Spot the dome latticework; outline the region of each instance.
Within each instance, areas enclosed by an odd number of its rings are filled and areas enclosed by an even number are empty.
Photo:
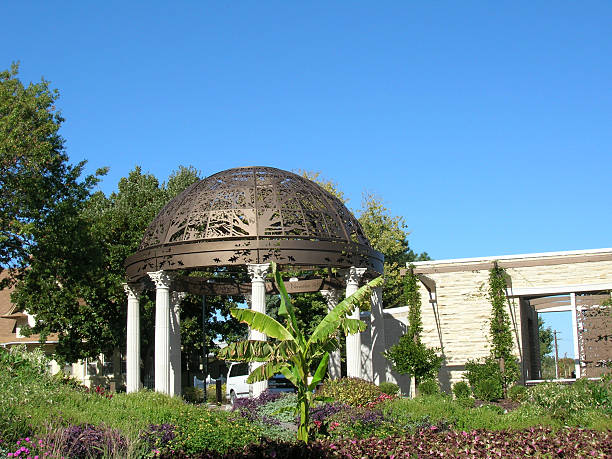
[[[292,173],[269,167],[246,167],[226,170],[213,175],[189,187],[166,205],[146,230],[138,252],[125,260],[129,279],[144,276],[147,271],[163,269],[184,269],[212,266],[226,266],[274,261],[280,264],[302,266],[367,267],[376,272],[382,272],[382,255],[372,249],[359,223],[340,200],[311,181]]]

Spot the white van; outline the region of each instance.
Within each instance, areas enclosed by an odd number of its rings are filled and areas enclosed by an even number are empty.
[[[226,389],[226,394],[232,405],[237,398],[248,397],[250,392],[250,386],[246,381],[249,374],[249,364],[245,362],[235,363],[230,364],[227,376]],[[295,388],[291,382],[279,373],[268,380],[268,389],[272,392],[295,392]]]

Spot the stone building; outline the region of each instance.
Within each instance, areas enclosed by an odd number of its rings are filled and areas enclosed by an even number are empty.
[[[538,314],[555,311],[570,311],[576,376],[596,377],[612,368],[612,317],[609,309],[601,305],[610,299],[612,288],[612,249],[602,249],[428,261],[414,263],[414,270],[421,282],[420,289],[423,306],[423,343],[444,349],[445,362],[439,376],[444,389],[448,391],[453,383],[461,380],[466,361],[487,356],[489,352],[489,320],[492,308],[486,296],[489,272],[494,262],[506,270],[508,307],[514,340],[514,353],[519,359],[523,382],[540,378],[538,326]],[[406,307],[384,309],[386,346],[394,345],[404,331],[408,312]],[[406,391],[406,380],[391,372],[387,380],[398,380]]]

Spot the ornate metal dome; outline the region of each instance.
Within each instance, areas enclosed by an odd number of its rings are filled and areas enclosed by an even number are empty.
[[[365,267],[376,273],[382,273],[383,255],[372,249],[359,223],[340,200],[313,182],[293,173],[269,167],[247,167],[226,170],[213,175],[189,187],[167,204],[149,226],[137,252],[126,260],[127,279],[134,281],[144,277],[147,272],[159,270],[191,269],[214,266],[227,266],[274,261],[279,264],[314,267]]]

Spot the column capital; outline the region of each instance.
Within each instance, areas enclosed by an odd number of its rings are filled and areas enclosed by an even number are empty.
[[[156,288],[158,289],[162,288],[169,289],[172,279],[172,274],[167,271],[161,270],[154,272],[147,272],[148,275],[154,283]]]
[[[129,299],[131,296],[132,298],[139,299],[142,292],[143,292],[144,288],[144,287],[143,283],[122,283],[123,287]]]
[[[258,282],[256,281],[262,282],[264,281],[270,267],[270,263],[266,263],[262,264],[247,264],[247,269],[249,274],[251,278],[251,282]]]
[[[367,268],[357,268],[353,266],[349,268],[345,274],[345,277],[347,284],[351,284],[358,285],[360,280],[367,270]]]
[[[330,306],[336,306],[339,302],[342,295],[341,291],[337,289],[323,289],[325,290],[320,290],[320,292],[326,301],[329,307]]]

